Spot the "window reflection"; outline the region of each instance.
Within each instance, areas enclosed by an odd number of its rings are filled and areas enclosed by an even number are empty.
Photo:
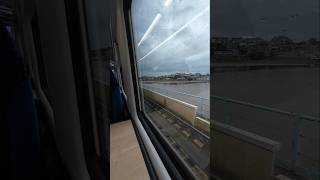
[[[212,1],[214,9],[211,21],[214,27],[211,40],[213,71],[213,85],[211,97],[212,102],[211,107],[214,120],[245,130],[281,143],[281,150],[276,154],[275,174],[286,174],[294,179],[318,179],[319,175],[319,97],[319,89],[320,75],[319,68],[320,56],[319,49],[320,45],[319,32],[319,2],[315,0],[307,1],[288,0],[278,1],[263,0],[259,1],[245,1],[237,0],[221,1]]]

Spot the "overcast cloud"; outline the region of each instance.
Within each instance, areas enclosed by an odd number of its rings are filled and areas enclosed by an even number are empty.
[[[200,0],[196,1],[192,0],[173,0],[169,7],[165,7],[164,4],[166,0],[133,0],[132,13],[133,20],[134,40],[137,45],[157,15],[158,13],[162,16],[144,41],[139,46],[136,46],[136,51],[140,75],[159,75],[177,73],[177,72],[194,73],[198,72],[203,73],[209,73],[210,25],[210,15],[209,0]]]
[[[211,0],[212,13],[211,22],[213,28],[211,32],[211,36],[256,36],[268,39],[278,35],[285,35],[297,41],[304,40],[314,37],[315,38],[319,38],[319,0]]]

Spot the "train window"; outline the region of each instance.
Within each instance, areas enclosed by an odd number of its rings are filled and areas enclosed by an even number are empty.
[[[148,118],[150,122],[161,135],[165,141],[181,161],[185,163],[187,167],[197,179],[209,179],[209,145],[210,139],[209,135],[210,127],[209,118],[210,110],[209,103],[210,67],[210,11],[209,0],[200,0],[196,2],[189,0],[158,0],[154,1],[144,0],[133,0],[131,8],[131,16],[135,56],[143,112]]]
[[[311,0],[307,2],[286,0],[277,1],[262,0],[258,1],[219,0],[211,2],[214,7],[212,19],[214,29],[212,33],[213,63],[213,73],[214,85],[211,91],[211,107],[214,111],[214,120],[263,137],[276,141],[281,144],[279,151],[275,153],[274,175],[285,174],[293,179],[319,179],[320,175],[319,168],[319,128],[320,123],[319,114],[319,88],[320,77],[319,70],[320,54],[319,49],[320,45],[319,32],[319,1]]]

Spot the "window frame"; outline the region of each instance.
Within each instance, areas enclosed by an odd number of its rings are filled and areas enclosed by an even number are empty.
[[[124,5],[123,9],[125,18],[126,32],[128,40],[129,53],[132,75],[133,86],[134,90],[136,107],[137,115],[143,127],[147,133],[153,144],[157,149],[157,151],[167,170],[172,179],[185,179],[196,180],[197,178],[192,172],[191,168],[187,166],[187,164],[179,156],[174,149],[164,137],[154,124],[152,122],[149,116],[144,112],[143,96],[141,92],[141,87],[139,86],[140,82],[139,80],[135,49],[134,40],[133,28],[131,18],[131,8],[132,0],[124,0],[123,5]]]

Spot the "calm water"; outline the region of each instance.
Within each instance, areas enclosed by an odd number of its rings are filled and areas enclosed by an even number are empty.
[[[258,70],[242,72],[218,73],[214,75],[214,79],[212,93],[216,95],[261,105],[267,106],[293,112],[316,117],[319,117],[319,93],[320,73],[319,68],[286,68],[282,69]]]
[[[170,91],[177,91],[182,92],[193,95],[202,97],[208,99],[210,94],[210,83],[196,83],[178,84],[166,84],[162,83],[158,84],[154,83],[152,84],[146,84],[146,86],[158,88],[163,89],[167,89]]]
[[[242,101],[266,106],[288,111],[307,115],[315,117],[319,117],[319,107],[320,73],[319,68],[291,68],[287,69],[257,70],[253,71],[220,73],[214,74],[214,79],[212,93],[214,95],[220,96]],[[146,87],[150,87],[168,90],[169,95],[173,97],[178,95],[173,91],[178,91],[209,99],[210,93],[210,83],[171,84],[153,83],[151,84],[145,84]]]

